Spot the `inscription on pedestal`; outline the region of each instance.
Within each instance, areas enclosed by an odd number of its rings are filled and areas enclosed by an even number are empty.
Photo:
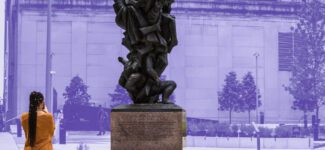
[[[183,112],[111,112],[111,138],[112,150],[170,150],[181,150],[183,146],[182,141],[182,126]]]
[[[124,118],[120,120],[119,121],[117,130],[117,134],[119,135],[121,139],[135,140],[146,141],[158,141],[162,139],[163,138],[171,137],[176,135],[175,130],[177,130],[178,124],[177,120],[173,121],[164,121],[168,119],[166,118],[160,114],[157,114],[157,112],[154,112],[154,114],[140,113],[137,114],[138,116],[124,114]],[[136,119],[139,118],[138,120]]]

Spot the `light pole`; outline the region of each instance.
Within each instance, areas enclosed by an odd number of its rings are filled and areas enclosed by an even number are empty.
[[[6,1],[5,4],[6,5],[5,10],[6,11],[5,16],[5,24],[4,47],[4,85],[3,83],[4,91],[3,96],[4,114],[4,118],[5,120],[7,116],[8,104],[8,76],[9,78],[8,71],[9,71],[8,67],[9,61],[8,63],[9,55],[9,50],[8,52],[9,46],[9,18],[7,12],[8,12],[7,10],[9,9],[7,5],[8,1]]]
[[[51,26],[52,8],[52,0],[48,0],[48,6],[47,23],[47,41],[46,58],[46,104],[48,108],[48,111],[52,112],[52,76],[51,72],[52,68],[52,59],[51,42]]]
[[[256,79],[256,91],[255,89],[256,95],[255,95],[256,97],[256,122],[258,125],[259,121],[259,112],[258,107],[259,105],[258,96],[259,98],[258,93],[258,57],[261,55],[257,52],[253,54],[255,56],[256,60],[256,69],[255,67],[256,71],[256,77],[255,75]]]

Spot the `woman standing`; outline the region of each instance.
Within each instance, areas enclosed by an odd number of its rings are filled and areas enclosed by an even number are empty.
[[[25,144],[24,150],[53,150],[52,143],[52,139],[55,127],[54,122],[53,115],[48,112],[44,102],[44,96],[39,92],[35,92],[35,91],[30,94],[30,96],[29,113],[24,113],[21,118],[22,124],[25,134],[26,141]]]

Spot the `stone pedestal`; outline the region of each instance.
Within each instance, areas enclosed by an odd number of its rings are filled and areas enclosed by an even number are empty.
[[[111,149],[114,150],[183,150],[183,136],[185,135],[185,131],[186,125],[185,111],[180,107],[176,105],[172,104],[134,104],[130,105],[123,105],[112,109],[111,116]]]

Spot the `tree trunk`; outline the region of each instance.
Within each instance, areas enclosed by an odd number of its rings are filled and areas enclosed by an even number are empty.
[[[318,123],[319,115],[319,107],[317,105],[316,110],[316,115],[315,113],[316,117],[316,121],[318,122],[316,122],[318,125],[319,121]]]
[[[304,129],[307,129],[308,128],[307,124],[308,126],[308,123],[307,120],[308,122],[307,117],[307,113],[308,112],[304,111]]]
[[[318,140],[319,138],[319,122],[320,124],[319,119],[319,108],[317,105],[316,109],[315,120],[315,125],[314,129],[315,127],[314,132],[314,140]]]
[[[248,110],[248,120],[249,122],[247,123],[251,123],[251,112],[252,111]]]
[[[232,122],[232,110],[229,110],[229,124],[233,123]]]

